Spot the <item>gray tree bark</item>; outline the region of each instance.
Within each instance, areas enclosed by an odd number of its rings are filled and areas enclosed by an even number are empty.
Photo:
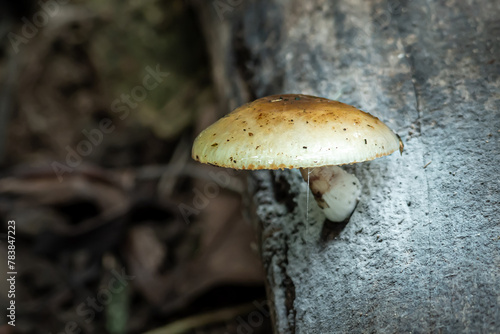
[[[500,327],[500,111],[500,2],[494,0],[469,3],[453,0],[445,2],[417,0],[398,2],[349,0],[329,1],[270,0],[254,1],[227,1],[197,2],[214,66],[214,76],[219,95],[232,108],[250,99],[277,93],[305,93],[339,100],[376,115],[400,135],[405,143],[405,153],[348,167],[364,184],[360,202],[347,225],[326,222],[315,202],[308,199],[306,186],[297,170],[250,172],[254,210],[258,223],[270,301],[276,333],[500,333]]]

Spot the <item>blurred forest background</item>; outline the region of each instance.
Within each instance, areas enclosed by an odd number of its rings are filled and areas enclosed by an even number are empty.
[[[195,163],[190,157],[192,140],[201,130],[227,112],[218,102],[211,81],[213,74],[197,14],[189,1],[176,0],[118,1],[22,0],[1,3],[0,33],[2,40],[0,54],[0,221],[5,233],[8,220],[16,220],[16,327],[9,326],[4,315],[8,303],[6,274],[7,252],[6,233],[2,234],[0,300],[2,310],[0,333],[165,333],[270,333],[270,321],[266,306],[262,270],[252,227],[242,216],[241,196],[247,186],[241,174]]]

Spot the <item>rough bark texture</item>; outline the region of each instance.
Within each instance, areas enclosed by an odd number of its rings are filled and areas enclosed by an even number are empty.
[[[263,0],[259,1],[220,1],[233,7],[219,16],[215,7],[216,2],[198,3],[216,71],[214,75],[220,95],[232,107],[246,99],[276,93],[306,93],[339,100],[376,115],[401,136],[406,146],[403,156],[396,155],[349,167],[364,185],[361,199],[348,224],[326,223],[316,204],[307,197],[308,189],[297,170],[251,173],[253,199],[260,226],[263,260],[266,270],[276,332],[283,333],[500,333],[500,327],[500,149],[500,2],[493,0],[472,4],[452,0],[445,2],[416,0],[405,2],[365,1],[305,1]]]

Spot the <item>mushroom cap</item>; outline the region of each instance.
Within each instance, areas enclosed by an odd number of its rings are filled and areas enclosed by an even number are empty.
[[[403,147],[400,138],[382,122],[377,118],[350,105],[320,97],[298,94],[285,94],[264,97],[241,106],[216,122],[200,133],[193,143],[192,158],[198,161],[218,166],[239,169],[268,169],[301,168],[349,164],[370,160],[390,154]]]

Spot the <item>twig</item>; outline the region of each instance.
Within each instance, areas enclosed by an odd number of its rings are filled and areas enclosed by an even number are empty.
[[[201,314],[181,319],[162,327],[143,333],[144,334],[181,334],[193,329],[216,323],[220,323],[232,319],[237,316],[251,311],[255,309],[255,305],[251,303],[247,303],[235,307],[220,309],[216,311]]]

